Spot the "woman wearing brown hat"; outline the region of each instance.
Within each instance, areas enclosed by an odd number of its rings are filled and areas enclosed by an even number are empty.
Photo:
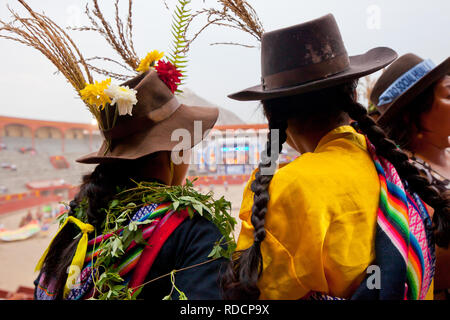
[[[450,139],[450,57],[437,66],[430,60],[425,60],[414,54],[410,53],[402,56],[387,68],[375,85],[371,95],[372,102],[376,105],[380,115],[378,122],[392,140],[399,144],[401,148],[408,152],[412,162],[420,171],[425,178],[442,193],[450,193]],[[450,254],[448,250],[444,250],[437,248],[436,276],[435,289],[450,288],[450,278],[448,274],[450,263]]]
[[[60,228],[37,264],[36,271],[40,271],[35,283],[35,298],[42,300],[66,299],[73,300],[93,298],[102,299],[185,299],[220,299],[218,277],[220,265],[233,248],[232,233],[235,221],[229,214],[230,204],[223,199],[215,201],[210,194],[203,195],[195,191],[191,182],[181,187],[188,168],[190,149],[203,140],[218,118],[218,108],[192,107],[180,104],[174,94],[180,81],[180,73],[175,64],[165,58],[156,50],[151,52],[143,59],[133,58],[138,75],[121,85],[113,84],[111,78],[99,82],[94,80],[89,66],[68,34],[51,19],[32,10],[23,0],[18,0],[30,15],[24,18],[11,11],[19,25],[0,21],[2,37],[35,47],[48,58],[69,81],[97,121],[104,140],[99,151],[77,159],[79,163],[97,164],[93,172],[84,176],[78,193],[70,204],[70,210],[60,217]],[[124,30],[117,19],[118,30]],[[129,19],[127,28],[131,28]]]
[[[128,299],[127,294],[135,294],[140,299],[184,298],[193,299],[220,299],[218,276],[220,266],[225,258],[210,259],[209,255],[222,236],[215,224],[182,205],[174,206],[178,200],[176,191],[185,192],[181,188],[189,166],[189,148],[200,142],[217,120],[218,112],[217,108],[182,106],[155,70],[143,73],[120,86],[135,89],[138,103],[133,107],[132,116],[118,117],[113,128],[109,130],[102,130],[105,140],[99,151],[76,160],[81,163],[98,164],[92,173],[85,175],[79,192],[71,203],[68,216],[41,259],[37,267],[40,272],[36,282],[36,299],[84,299],[94,297],[101,298]],[[189,132],[190,143],[188,147],[181,150],[184,161],[177,165],[173,164],[171,151],[180,143],[171,137],[172,132],[181,128]],[[80,229],[82,234],[88,234],[86,248],[82,254],[83,259],[78,269],[72,272],[71,268],[75,267],[80,244]],[[107,212],[111,202],[120,200],[121,211],[130,208],[128,215]],[[107,254],[110,239],[118,233],[116,240],[120,247],[117,254]],[[116,292],[109,287],[106,291],[102,278],[105,274],[116,278],[107,283],[106,287],[113,285],[120,287]],[[108,230],[108,223],[116,224],[121,216],[123,221],[122,227]],[[122,230],[142,230],[141,234],[132,239],[129,233]],[[195,121],[201,124],[202,134],[194,134]],[[170,274],[174,270],[179,270],[173,279]],[[200,196],[200,202],[208,197]]]
[[[332,14],[321,18],[298,25],[264,34],[262,41],[262,84],[231,95],[234,100],[261,100],[269,123],[270,133],[262,161],[245,189],[240,214],[242,225],[237,251],[221,280],[225,298],[232,299],[419,299],[432,298],[434,266],[434,240],[442,247],[449,244],[449,202],[441,197],[408,161],[408,157],[391,142],[367,114],[367,110],[355,100],[357,79],[381,69],[396,59],[396,53],[388,48],[375,48],[362,55],[348,57],[338,27]],[[299,158],[275,172],[275,163],[284,141],[302,154]],[[433,220],[435,230],[431,231],[430,217],[421,199],[435,209]],[[356,121],[355,128],[349,125],[352,118]]]

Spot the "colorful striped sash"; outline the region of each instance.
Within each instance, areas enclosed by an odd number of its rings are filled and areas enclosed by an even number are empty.
[[[125,250],[125,254],[113,265],[113,269],[124,279],[123,285],[128,285],[132,279],[133,288],[141,285],[152,265],[159,251],[169,236],[189,215],[186,210],[178,212],[170,209],[171,203],[163,203],[161,204],[152,204],[142,208],[135,213],[131,220],[133,221],[140,222],[147,220],[154,220],[149,224],[142,228],[143,239],[152,246],[141,245],[133,241]],[[97,257],[100,252],[96,246],[102,241],[110,238],[113,234],[108,234],[99,236],[88,241],[88,250],[86,255],[85,264],[74,286],[67,297],[68,300],[73,300],[86,299],[94,295],[92,261]],[[54,299],[54,291],[55,285],[51,281],[49,286],[44,286],[45,274],[41,274],[36,287],[36,298],[42,300],[50,300]],[[124,230],[118,230],[119,236]],[[137,275],[133,275],[135,270],[138,270]],[[144,265],[144,268],[138,266]]]
[[[431,229],[431,220],[425,206],[417,194],[407,191],[407,183],[402,182],[395,168],[390,162],[376,154],[374,147],[366,137],[368,149],[376,168],[380,182],[380,196],[379,207],[377,211],[377,223],[375,241],[375,253],[376,257],[373,265],[378,266],[380,271],[380,287],[369,289],[367,282],[370,276],[369,274],[350,299],[413,300],[424,299],[430,287],[434,274],[435,257],[433,237]],[[324,294],[313,292],[306,298],[313,300],[338,300],[342,298],[328,296]]]

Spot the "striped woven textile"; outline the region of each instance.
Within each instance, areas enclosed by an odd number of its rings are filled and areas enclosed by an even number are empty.
[[[375,165],[380,181],[381,188],[379,208],[377,214],[377,224],[383,234],[377,236],[385,236],[389,239],[391,244],[397,251],[402,259],[396,259],[397,256],[392,257],[392,263],[404,264],[401,268],[405,273],[404,277],[399,278],[403,280],[404,291],[403,298],[409,300],[417,300],[425,297],[431,283],[430,274],[433,270],[432,261],[424,258],[430,256],[430,244],[423,245],[424,239],[426,243],[424,220],[418,215],[419,207],[409,192],[407,192],[396,170],[390,162],[383,158],[376,155],[374,146],[367,139],[367,144]],[[420,203],[422,211],[426,210],[419,197],[415,195],[416,200]],[[427,280],[425,284],[424,280],[426,275]],[[429,274],[425,275],[427,269]]]
[[[350,299],[415,300],[424,299],[430,287],[434,274],[435,259],[434,244],[431,228],[431,219],[424,205],[418,195],[407,191],[407,183],[402,181],[393,165],[385,159],[377,155],[375,148],[366,137],[368,149],[376,168],[380,182],[380,196],[379,207],[377,211],[377,227],[375,239],[375,246],[376,258],[373,264],[379,266],[381,271],[381,285],[379,289],[369,289],[367,285],[367,277],[361,284],[354,294]],[[315,300],[336,300],[343,299],[315,292],[311,292],[306,299]]]
[[[157,219],[165,214],[169,209],[171,202],[167,203],[157,204],[152,204],[141,209],[132,217],[131,221],[135,221],[140,222],[147,220],[153,220]],[[101,235],[93,239],[88,242],[88,251],[85,258],[85,263],[87,263],[97,256],[100,252],[100,250],[94,246],[99,243],[103,240],[106,240],[114,234],[107,234],[105,235]],[[153,231],[157,221],[155,221],[149,225],[142,230],[143,234],[143,238],[146,239],[150,236]],[[130,252],[130,251],[136,247],[136,243],[133,241],[130,246],[126,249],[126,253]],[[119,235],[122,235],[123,229],[118,231]]]
[[[92,239],[88,243],[88,249],[85,260],[85,264],[67,298],[69,300],[75,300],[84,299],[93,296],[94,292],[92,263],[100,252],[97,246],[103,240],[110,238],[114,234],[105,234]],[[144,240],[148,241],[154,233],[158,236],[159,232],[169,219],[178,212],[170,210],[171,202],[158,204],[151,204],[140,209],[133,215],[131,221],[140,222],[148,220],[153,220],[152,222],[141,227]],[[129,282],[133,273],[146,246],[133,241],[128,248],[125,249],[125,253],[122,257],[113,267],[125,281],[121,284],[127,285]],[[40,300],[50,300],[54,299],[54,284],[50,282],[49,286],[44,286],[45,274],[41,274],[36,284],[36,298]],[[123,233],[123,229],[118,231],[119,235]]]

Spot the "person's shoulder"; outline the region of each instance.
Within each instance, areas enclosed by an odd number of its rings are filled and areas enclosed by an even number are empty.
[[[276,190],[282,190],[287,188],[293,190],[307,186],[311,186],[311,184],[317,183],[321,180],[317,180],[317,175],[328,175],[328,171],[332,170],[332,165],[327,161],[328,155],[312,153],[305,153],[290,163],[277,170],[274,174],[270,182],[269,191],[272,192]],[[253,202],[253,191],[251,190],[251,186],[255,179],[255,174],[260,169],[256,168],[252,173],[244,189],[244,197],[243,205],[247,202]],[[308,183],[304,184],[306,180]]]
[[[183,242],[197,240],[201,238],[205,240],[217,241],[222,236],[217,226],[211,221],[200,215],[196,211],[192,217],[187,217],[177,228],[174,232],[178,237],[182,237],[184,240],[180,242]]]
[[[317,176],[329,176],[329,172],[333,170],[333,164],[331,163],[329,155],[322,153],[305,153],[287,165],[277,170],[272,179],[271,185],[285,186],[292,188],[305,186],[305,180],[309,183],[314,183],[317,181]]]

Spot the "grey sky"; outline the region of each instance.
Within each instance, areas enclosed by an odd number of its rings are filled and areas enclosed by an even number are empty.
[[[316,18],[328,13],[333,13],[340,27],[349,55],[361,54],[376,46],[389,46],[401,55],[411,51],[438,64],[450,55],[450,0],[317,0],[313,1],[295,0],[250,0],[268,31],[292,25]],[[61,75],[55,75],[56,68],[38,51],[0,38],[0,115],[4,115],[40,119],[79,122],[90,122],[91,116],[72,88]],[[189,56],[188,78],[187,86],[199,95],[215,104],[233,111],[245,121],[254,123],[264,121],[256,102],[243,103],[234,101],[226,97],[229,93],[257,84],[260,78],[260,49],[249,49],[233,46],[209,46],[213,42],[243,42],[257,45],[249,35],[229,29],[213,27],[201,35],[192,46]],[[144,57],[147,52],[155,49],[168,52],[170,37],[171,14],[165,7],[162,0],[135,0],[134,13],[135,47],[140,57]],[[43,11],[62,26],[87,24],[84,12],[85,1],[73,0],[28,0],[29,5],[37,11]],[[99,56],[117,57],[102,38],[95,33],[71,31],[71,34],[86,57]],[[6,4],[23,13],[20,6],[15,0],[0,0],[0,18],[9,21],[10,15],[6,8]],[[100,4],[111,17],[113,13],[113,0],[100,0]],[[203,6],[203,0],[192,0],[193,11]],[[172,10],[176,0],[168,0],[168,4]],[[206,4],[214,4],[216,0],[206,0]],[[103,76],[95,75],[96,80],[104,80]]]

